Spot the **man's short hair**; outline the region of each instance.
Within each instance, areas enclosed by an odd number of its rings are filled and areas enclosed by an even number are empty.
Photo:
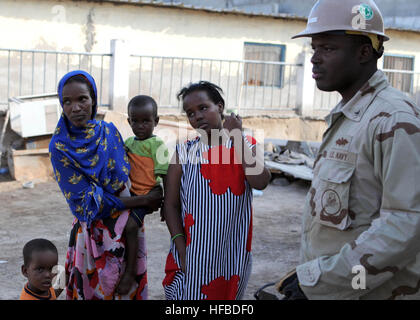
[[[32,259],[33,252],[36,252],[51,251],[57,254],[58,256],[58,251],[56,247],[51,241],[44,239],[38,238],[40,239],[34,239],[27,242],[23,248],[23,251],[24,265],[28,267]]]

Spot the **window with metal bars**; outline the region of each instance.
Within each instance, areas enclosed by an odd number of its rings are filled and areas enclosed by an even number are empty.
[[[384,59],[383,68],[385,69],[407,71],[414,71],[414,57],[407,56],[391,55],[384,55]],[[404,92],[410,93],[412,91],[413,81],[413,74],[400,72],[386,72],[390,83],[392,86]]]
[[[264,62],[284,62],[285,52],[285,45],[261,43],[245,42],[244,45],[244,59],[246,60],[261,61],[259,62],[250,62],[244,64],[244,85],[255,86],[283,87],[283,76],[284,66],[280,65],[265,64]]]

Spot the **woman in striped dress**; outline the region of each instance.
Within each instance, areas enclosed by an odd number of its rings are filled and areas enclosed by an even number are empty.
[[[252,209],[252,188],[262,190],[268,185],[271,174],[264,166],[263,152],[257,152],[255,139],[243,136],[241,118],[237,115],[223,116],[224,101],[221,95],[222,90],[212,83],[201,81],[182,89],[177,96],[183,100],[183,106],[190,123],[199,133],[198,138],[177,145],[173,160],[169,166],[165,188],[165,199],[163,211],[171,237],[171,245],[165,268],[166,275],[163,283],[166,299],[212,299],[225,300],[242,299],[251,271]]]

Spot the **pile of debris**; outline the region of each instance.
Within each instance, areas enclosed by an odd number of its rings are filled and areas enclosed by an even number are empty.
[[[313,170],[315,158],[320,146],[320,143],[316,142],[294,141],[290,140],[266,139],[264,145],[265,165],[273,174],[280,174],[293,179],[301,179],[309,181],[312,181],[313,175]]]

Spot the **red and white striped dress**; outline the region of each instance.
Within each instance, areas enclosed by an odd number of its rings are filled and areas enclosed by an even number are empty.
[[[235,153],[230,140],[224,145],[210,147],[197,139],[178,144],[176,148],[182,167],[180,198],[184,230],[186,237],[186,264],[185,275],[180,269],[179,257],[173,242],[165,266],[166,277],[163,281],[166,299],[171,300],[194,300],[203,299],[216,300],[242,299],[251,271],[252,258],[251,253],[252,227],[252,189],[246,181],[242,165],[234,163]],[[247,137],[246,142],[249,148],[256,143],[254,139]]]

